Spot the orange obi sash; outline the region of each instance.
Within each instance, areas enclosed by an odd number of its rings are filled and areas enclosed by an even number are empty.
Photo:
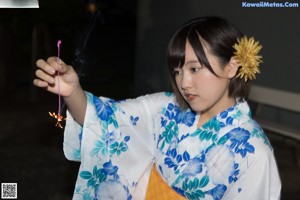
[[[146,200],[186,200],[186,198],[182,196],[175,191],[166,183],[165,182],[159,174],[157,170],[155,165],[153,165],[146,193]]]

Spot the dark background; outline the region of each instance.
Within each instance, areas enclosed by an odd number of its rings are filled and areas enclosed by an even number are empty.
[[[0,9],[0,174],[0,183],[18,183],[18,199],[45,199],[54,200],[71,199],[76,179],[79,163],[67,161],[62,152],[63,130],[54,126],[56,121],[48,116],[48,111],[57,112],[58,97],[32,86],[36,59],[57,55],[57,40],[62,40],[61,57],[65,62],[73,65],[79,73],[83,88],[96,94],[117,99],[131,98],[142,94],[170,89],[165,60],[165,52],[168,41],[176,29],[183,23],[191,18],[206,15],[216,15],[225,17],[239,26],[246,35],[253,36],[263,44],[262,54],[264,58],[262,73],[254,83],[263,86],[300,93],[300,86],[299,82],[300,68],[299,48],[300,44],[300,8],[241,8],[241,1],[233,1],[167,0],[160,1],[156,0],[100,0],[96,1],[78,0],[39,0],[39,9]],[[283,184],[282,200],[300,199],[300,179],[299,142],[269,134],[276,155]],[[265,114],[269,119],[300,128],[299,115],[268,109]],[[87,8],[92,1],[99,8],[94,14]]]

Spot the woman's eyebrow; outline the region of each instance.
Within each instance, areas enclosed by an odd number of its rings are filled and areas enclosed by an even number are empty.
[[[190,60],[186,62],[185,65],[191,64],[195,64],[195,63],[199,64],[199,61],[197,60]]]

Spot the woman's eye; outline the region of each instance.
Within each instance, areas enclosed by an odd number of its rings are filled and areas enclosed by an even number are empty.
[[[194,72],[198,72],[201,68],[196,67],[198,68],[194,67],[196,68],[191,68],[191,71]]]
[[[173,72],[175,76],[176,76],[180,74],[180,71],[178,70],[174,70],[174,72]]]

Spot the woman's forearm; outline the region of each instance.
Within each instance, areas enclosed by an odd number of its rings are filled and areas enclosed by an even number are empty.
[[[80,86],[79,88],[74,91],[70,96],[66,97],[64,97],[65,103],[67,104],[68,110],[72,116],[79,124],[83,125],[84,121],[87,104],[87,101],[86,96],[84,92]]]

